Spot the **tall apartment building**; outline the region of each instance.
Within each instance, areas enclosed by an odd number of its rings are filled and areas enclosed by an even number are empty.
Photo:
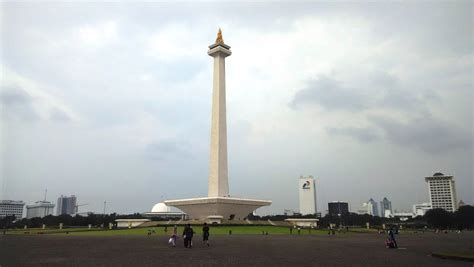
[[[447,210],[445,211],[453,212],[457,210],[457,203],[455,186],[455,182],[453,176],[445,175],[439,172],[425,178],[425,180],[428,184],[429,195],[432,208],[434,209],[439,208]]]
[[[0,218],[2,218],[8,216],[15,216],[16,219],[21,219],[23,216],[23,209],[25,205],[26,204],[22,201],[6,200],[0,200]]]
[[[64,215],[62,214],[72,215],[76,213],[76,206],[77,200],[76,196],[72,195],[69,197],[61,195],[58,199],[57,204],[57,210],[56,215]]]
[[[389,201],[385,196],[381,202],[380,200],[380,216],[383,217],[390,217],[393,212],[392,213],[392,208],[391,201]]]

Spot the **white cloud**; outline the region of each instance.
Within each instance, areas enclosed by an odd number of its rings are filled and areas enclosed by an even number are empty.
[[[113,21],[106,21],[108,22],[97,23],[99,24],[81,26],[76,29],[76,35],[80,43],[85,45],[94,47],[99,48],[113,42],[117,41],[118,37],[117,22]]]
[[[161,61],[168,62],[177,61],[185,59],[188,60],[195,57],[201,53],[206,47],[199,47],[199,40],[203,37],[199,35],[199,31],[193,31],[193,28],[188,25],[172,23],[164,25],[151,35],[146,37],[145,46],[145,54],[153,57]]]

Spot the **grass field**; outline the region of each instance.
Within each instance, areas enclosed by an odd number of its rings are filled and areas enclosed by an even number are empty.
[[[172,226],[166,228],[164,227],[150,227],[126,229],[109,230],[80,228],[66,228],[61,230],[57,229],[44,229],[38,228],[9,230],[6,234],[17,234],[21,235],[28,234],[53,234],[62,235],[67,234],[71,235],[98,236],[110,236],[133,235],[147,235],[149,230],[154,231],[153,235],[171,235],[172,231]],[[276,226],[211,226],[210,234],[215,235],[229,235],[230,230],[233,235],[240,235],[244,234],[249,235],[262,235],[262,232],[267,233],[270,235],[286,235],[290,234],[289,228]],[[300,234],[303,235],[309,235],[307,234],[316,235],[327,234],[327,230],[321,229],[314,229],[310,231],[307,229],[301,229]],[[197,235],[202,235],[202,228],[199,226],[194,226],[193,228]],[[181,225],[178,229],[178,234],[182,234],[183,228]],[[298,231],[293,228],[293,234],[297,235]]]
[[[154,231],[152,235],[171,235],[172,231],[172,226],[165,227],[161,226],[155,227],[146,227],[127,229],[104,230],[99,228],[86,229],[88,228],[65,228],[61,230],[57,228],[49,228],[43,229],[39,228],[19,229],[8,230],[5,234],[27,235],[46,234],[65,235],[63,234],[86,236],[108,236],[147,235],[149,230]],[[287,227],[277,226],[260,226],[249,225],[245,226],[211,226],[210,235],[229,235],[229,231],[231,231],[233,235],[262,235],[262,232],[267,233],[270,235],[289,235],[291,230]],[[336,231],[337,234],[377,233],[377,229],[355,228],[350,228],[349,232],[345,233]],[[307,229],[301,229],[300,234],[303,235],[327,235],[328,231],[327,229],[313,229],[310,231]],[[202,235],[202,227],[197,225],[193,227],[193,228],[197,235]],[[181,234],[183,230],[183,226],[178,226],[178,234]],[[292,234],[297,235],[298,231],[293,228]],[[413,233],[412,231],[403,231],[404,234]]]

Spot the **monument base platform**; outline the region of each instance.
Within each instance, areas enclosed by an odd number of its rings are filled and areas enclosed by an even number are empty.
[[[163,201],[166,205],[175,207],[181,210],[188,215],[190,219],[194,219],[206,221],[209,217],[222,216],[223,219],[228,220],[242,220],[259,207],[271,205],[272,201],[263,200],[249,199],[225,197],[204,197],[200,198],[195,198]]]

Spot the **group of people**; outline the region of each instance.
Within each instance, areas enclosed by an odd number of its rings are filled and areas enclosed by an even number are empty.
[[[195,233],[193,229],[190,224],[187,224],[184,229],[182,235],[184,243],[184,247],[187,248],[192,248],[193,244],[192,240]],[[209,226],[205,222],[202,229],[203,237],[203,241],[204,245],[209,246],[210,246],[209,241]],[[169,240],[169,243],[175,248],[176,244],[178,238],[177,225],[173,226],[173,231],[171,236]]]

